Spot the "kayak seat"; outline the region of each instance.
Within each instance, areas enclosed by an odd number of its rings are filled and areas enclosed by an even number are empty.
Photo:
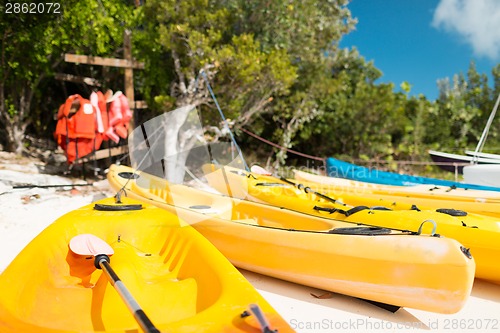
[[[333,234],[356,235],[364,235],[368,236],[381,235],[386,235],[391,234],[391,230],[386,228],[374,227],[344,227],[340,228],[335,228],[328,231],[328,233]]]
[[[201,205],[192,205],[188,207],[190,209],[200,213],[207,214],[219,215],[221,212],[221,211],[208,205],[203,205],[199,204]]]
[[[460,210],[455,209],[439,208],[441,209],[436,209],[436,212],[447,214],[453,216],[467,216],[467,212]]]
[[[187,208],[203,214],[215,215],[220,218],[230,220],[232,216],[233,210],[233,206],[232,202],[229,198],[225,197],[218,197],[210,195],[205,195],[207,196],[201,194],[195,197],[187,195],[189,193],[173,193],[174,205],[179,206]]]

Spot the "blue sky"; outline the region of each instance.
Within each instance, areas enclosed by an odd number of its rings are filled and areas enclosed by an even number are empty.
[[[471,60],[475,61],[478,73],[490,74],[491,70],[500,60],[500,0],[352,0],[348,5],[353,17],[358,19],[355,30],[342,38],[340,47],[356,47],[361,55],[368,61],[373,61],[375,66],[383,72],[383,77],[376,82],[393,82],[398,92],[400,83],[407,80],[412,86],[411,95],[423,94],[430,100],[435,100],[438,95],[437,80],[447,77],[452,80],[453,75],[461,72],[466,74]]]

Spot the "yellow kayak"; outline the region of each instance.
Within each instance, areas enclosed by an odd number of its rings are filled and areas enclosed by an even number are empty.
[[[260,309],[270,328],[283,332],[293,332],[289,326],[217,249],[195,230],[181,221],[174,215],[151,205],[124,198],[122,204],[115,204],[114,199],[106,199],[66,214],[39,234],[13,261],[0,276],[0,332],[31,332],[35,333],[62,332],[139,332],[138,323],[105,275],[104,270],[96,269],[92,258],[72,250],[71,242],[80,236],[91,235],[105,243],[115,253],[109,257],[111,267],[157,330],[150,332],[263,332],[263,327],[255,314]],[[85,245],[92,247],[94,243]]]
[[[416,206],[424,210],[444,208],[442,207],[460,209],[468,212],[500,218],[500,201],[494,198],[498,192],[457,189],[451,189],[447,192],[442,188],[434,188],[427,185],[417,185],[423,190],[410,189],[414,186],[407,187],[383,185],[360,182],[330,177],[325,177],[299,171],[295,171],[295,178],[302,184],[315,190],[335,197],[342,198],[353,205],[363,204],[364,201],[369,200],[374,203],[378,201],[378,205],[386,205],[390,204],[392,209],[409,209],[408,207]],[[319,183],[322,179],[324,183]]]
[[[357,181],[334,177],[324,176],[314,174],[297,170],[294,170],[294,178],[302,183],[315,184],[322,186],[326,190],[333,191],[354,192],[358,194],[376,194],[400,196],[407,196],[415,198],[425,198],[429,199],[454,200],[477,203],[500,203],[500,193],[493,191],[478,190],[459,188],[454,188],[442,186],[428,185],[400,186],[386,185]]]
[[[305,187],[300,188],[274,177],[256,174],[226,167],[224,174],[221,168],[215,166],[205,165],[205,172],[209,174],[207,178],[213,187],[224,194],[228,194],[228,188],[232,191],[232,195],[239,197],[246,195],[249,200],[262,202],[319,217],[349,222],[416,232],[421,228],[425,232],[430,232],[434,227],[436,234],[455,239],[470,250],[476,262],[476,277],[500,283],[500,266],[497,261],[500,256],[500,222],[498,218],[474,214],[469,214],[461,210],[443,208],[435,211],[417,210],[393,210],[379,206],[368,208],[369,199],[361,205],[351,205],[344,197],[342,203],[332,202],[328,198],[335,200],[335,197],[324,197],[314,194],[315,190]]]
[[[237,267],[297,283],[365,299],[402,307],[408,307],[442,313],[454,313],[462,308],[470,292],[474,277],[475,263],[469,253],[455,240],[427,235],[420,235],[380,228],[374,228],[311,216],[271,206],[228,197],[182,185],[170,184],[165,180],[128,167],[112,165],[108,174],[108,180],[113,188],[132,197],[161,207],[180,216],[206,237]]]

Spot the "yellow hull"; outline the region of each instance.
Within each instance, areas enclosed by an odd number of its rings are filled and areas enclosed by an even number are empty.
[[[500,219],[494,217],[471,214],[464,216],[451,216],[447,214],[429,210],[410,210],[409,206],[401,205],[399,201],[395,202],[375,200],[358,196],[350,196],[346,195],[338,196],[332,195],[331,199],[340,199],[344,205],[333,203],[321,198],[310,191],[308,193],[274,177],[258,175],[253,175],[252,177],[242,176],[234,172],[225,172],[225,178],[219,170],[211,174],[208,178],[212,186],[218,190],[227,194],[225,179],[230,183],[231,190],[238,195],[237,188],[245,190],[238,194],[244,196],[244,192],[248,193],[248,199],[258,201],[320,217],[348,222],[417,232],[423,221],[432,220],[436,223],[436,234],[455,239],[470,250],[476,262],[476,277],[500,283],[500,266],[497,261],[500,256]],[[355,207],[366,206],[380,206],[385,204],[390,208],[408,209],[406,210],[391,210],[365,209],[349,215],[343,213]],[[423,232],[431,232],[433,227],[432,223],[426,222],[423,226]],[[458,213],[453,210],[449,213]],[[318,207],[325,209],[320,211]],[[326,193],[329,197],[331,193]],[[441,208],[451,208],[446,206]]]
[[[334,191],[340,194],[347,193],[352,193],[360,195],[371,194],[375,194],[406,197],[438,200],[466,202],[477,204],[487,203],[496,204],[500,203],[500,192],[486,191],[430,185],[398,186],[385,185],[363,182],[341,178],[322,176],[297,170],[294,170],[294,178],[304,184],[320,186],[324,191]]]
[[[359,182],[344,179],[315,175],[299,171],[295,172],[296,180],[291,180],[296,182],[322,193],[354,206],[359,205],[376,205],[389,207],[396,210],[404,210],[411,209],[415,206],[423,210],[431,210],[443,208],[464,210],[466,212],[500,218],[500,201],[496,201],[493,195],[488,199],[483,196],[477,196],[479,192],[483,192],[496,195],[495,192],[458,189],[449,190],[449,193],[442,188],[437,189],[426,185],[410,187],[393,186]],[[317,183],[323,179],[325,183]],[[417,187],[423,190],[418,192]],[[458,196],[459,192],[464,196]],[[353,182],[352,186],[347,183]]]
[[[137,171],[134,179],[127,180],[134,171],[130,168],[122,166],[112,166],[107,177],[112,187],[117,190],[124,188],[128,196],[145,201],[176,213],[211,241],[232,263],[241,268],[297,283],[352,296],[384,303],[442,313],[454,313],[462,308],[471,290],[475,267],[474,260],[465,255],[459,243],[451,239],[396,232],[375,236],[329,233],[331,229],[339,231],[346,227],[353,228],[352,224],[310,216],[275,207],[218,195],[180,185],[169,185],[165,180]],[[357,230],[366,230],[359,226]]]
[[[74,254],[68,247],[69,241],[76,235],[87,233],[94,234],[111,245],[115,253],[110,257],[111,266],[157,328],[163,332],[260,332],[260,326],[254,316],[242,318],[241,314],[252,304],[258,304],[270,322],[271,328],[286,332],[293,331],[288,325],[217,249],[192,228],[179,220],[176,216],[151,205],[143,204],[142,210],[106,211],[95,210],[93,204],[83,207],[63,216],[37,236],[13,261],[0,276],[0,332],[31,332],[35,333],[64,332],[140,332],[139,326],[102,271],[94,268],[92,259]],[[117,207],[113,199],[105,199],[98,203]],[[134,200],[125,198],[124,204],[140,204]]]

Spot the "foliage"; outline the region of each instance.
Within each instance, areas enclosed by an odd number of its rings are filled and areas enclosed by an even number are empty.
[[[317,154],[324,155],[342,154],[354,157],[365,155],[377,158],[386,158],[394,153],[394,141],[401,137],[404,119],[404,96],[393,93],[393,84],[374,84],[381,74],[371,62],[367,63],[358,53],[357,50],[343,50],[337,54],[330,78],[326,79],[322,85],[324,92],[319,100],[320,107],[323,111],[322,115],[313,121],[307,131],[301,132],[301,137],[313,142],[313,146],[322,148],[317,149]]]
[[[247,123],[255,113],[262,112],[273,99],[287,93],[288,88],[296,78],[295,69],[283,50],[263,50],[261,45],[250,33],[235,34],[230,31],[231,12],[218,1],[188,1],[180,3],[173,1],[148,1],[144,8],[145,28],[138,38],[138,45],[154,70],[146,74],[147,83],[146,90],[157,96],[164,96],[160,99],[167,102],[163,105],[157,103],[154,107],[161,111],[170,108],[174,103],[178,106],[188,104],[200,105],[206,109],[206,120],[216,121],[217,114],[209,109],[214,105],[207,91],[205,78],[213,86],[218,99],[225,110],[226,116],[241,123]],[[201,75],[202,70],[206,76]]]
[[[199,105],[206,125],[217,126],[221,121],[206,85],[211,86],[244,151],[253,152],[255,160],[262,162],[266,159],[276,166],[286,163],[300,163],[299,159],[289,153],[290,147],[316,156],[339,156],[347,159],[404,160],[426,161],[428,148],[459,151],[476,146],[500,90],[500,64],[492,69],[492,82],[471,63],[466,72],[438,82],[440,97],[434,102],[423,96],[411,96],[411,82],[393,83],[379,83],[382,73],[354,49],[339,50],[339,40],[354,28],[356,21],[352,17],[346,0],[184,0],[149,0],[144,2],[128,0],[69,0],[62,3],[62,15],[7,15],[3,9],[0,14],[0,140],[6,149],[20,151],[23,135],[28,131],[50,135],[54,113],[69,93],[89,94],[89,87],[64,85],[52,79],[55,72],[70,72],[98,77],[105,87],[116,88],[123,84],[120,70],[106,70],[92,66],[68,64],[63,61],[64,52],[121,58],[124,29],[133,30],[133,56],[146,64],[145,70],[134,72],[136,96],[147,101],[151,113],[141,112],[140,122],[155,114],[188,104]],[[281,145],[282,149],[269,148],[242,133],[243,127]],[[493,125],[484,150],[496,148],[500,142],[500,127]],[[402,90],[395,92],[395,84]]]
[[[428,143],[439,148],[444,147],[450,149],[462,150],[466,148],[475,148],[489,117],[495,101],[500,91],[497,86],[490,88],[487,75],[477,73],[474,62],[471,62],[466,78],[462,73],[454,75],[452,83],[447,79],[439,81],[440,94],[439,98],[436,102],[436,109],[434,115],[435,133],[428,138]],[[488,139],[490,146],[498,146],[499,134],[498,126],[492,126]],[[495,84],[499,79],[498,66],[492,72]],[[439,137],[435,135],[439,133]]]
[[[290,88],[289,93],[274,101],[262,116],[257,119],[258,124],[252,124],[253,130],[259,133],[270,137],[284,148],[277,152],[276,165],[283,164],[286,157],[286,149],[294,146],[297,133],[307,127],[309,123],[323,112],[318,101],[324,88],[320,85],[329,74],[331,65],[334,61],[333,55],[337,52],[339,39],[354,27],[355,22],[346,6],[346,1],[314,1],[310,0],[302,1],[272,1],[258,0],[256,1],[234,1],[239,9],[237,15],[236,32],[252,33],[260,42],[264,50],[285,50],[288,57],[297,70],[297,78]]]

